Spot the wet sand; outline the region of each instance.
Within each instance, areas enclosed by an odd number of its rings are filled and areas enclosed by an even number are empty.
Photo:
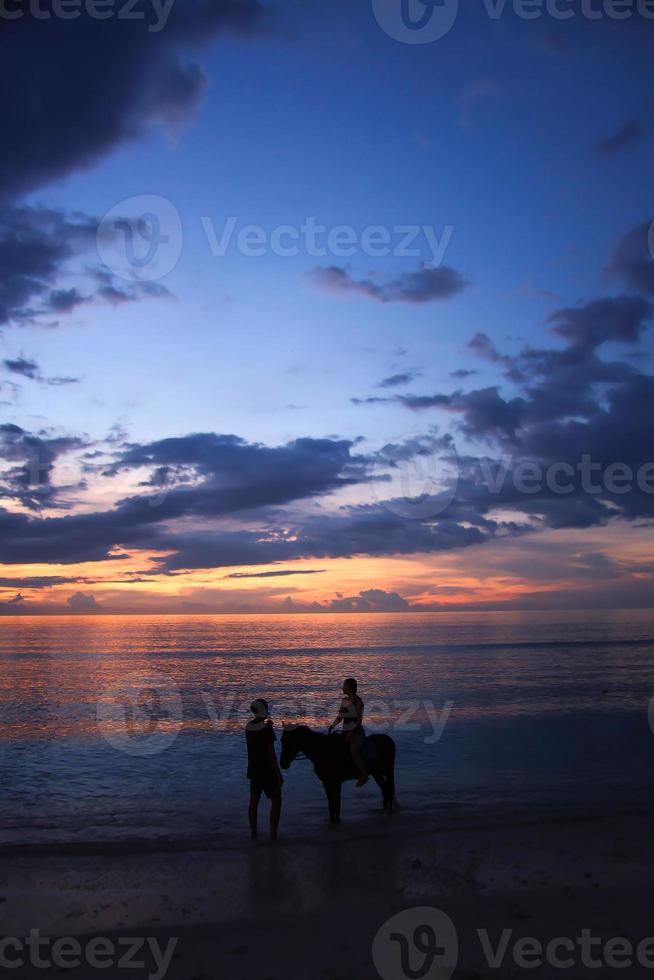
[[[0,910],[0,933],[21,938],[37,927],[42,936],[109,937],[115,943],[127,936],[152,937],[163,951],[171,939],[178,940],[166,975],[174,980],[237,980],[254,975],[266,980],[361,980],[378,977],[371,955],[372,941],[385,920],[403,910],[424,906],[437,907],[450,917],[458,935],[459,949],[454,978],[517,977],[654,976],[654,943],[650,966],[632,955],[633,966],[611,966],[622,948],[610,947],[606,963],[605,942],[623,936],[635,946],[654,933],[654,849],[651,813],[484,827],[438,829],[401,810],[390,817],[380,813],[355,828],[325,826],[305,838],[244,840],[232,847],[190,852],[173,851],[25,854],[4,857]],[[574,963],[565,970],[544,958],[543,966],[527,968],[514,958],[514,942],[531,936],[545,947],[555,937],[565,937],[575,944],[574,952],[555,951],[560,958],[572,957]],[[156,965],[151,955],[142,956],[143,968],[52,967],[51,973],[79,978],[156,976]],[[584,964],[577,940],[584,928],[603,941],[590,954],[604,969]],[[487,948],[496,949],[505,933],[507,951],[499,967],[490,966],[479,931],[487,930]],[[44,970],[28,966],[11,972],[14,977],[44,976]],[[440,977],[435,961],[428,980]]]

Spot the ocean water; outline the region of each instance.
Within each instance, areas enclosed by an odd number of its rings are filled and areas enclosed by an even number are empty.
[[[654,763],[650,702],[654,693],[654,612],[629,610],[603,612],[280,616],[4,617],[0,620],[0,846],[219,846],[244,834],[248,791],[243,728],[253,696],[267,697],[279,736],[284,719],[325,728],[337,711],[343,677],[356,675],[365,702],[367,731],[387,731],[397,742],[396,781],[403,814],[421,815],[444,825],[521,818],[531,819],[571,811],[630,810],[651,803]],[[285,774],[283,828],[297,837],[324,829],[327,813],[322,789],[307,761],[297,760]],[[378,788],[372,782],[361,791],[349,783],[344,793],[343,819],[364,831],[381,819]]]

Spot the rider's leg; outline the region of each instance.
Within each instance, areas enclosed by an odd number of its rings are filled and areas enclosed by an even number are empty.
[[[348,737],[349,746],[352,759],[356,768],[359,773],[359,777],[357,781],[357,787],[361,787],[367,782],[369,777],[364,765],[360,751],[361,739],[360,735],[354,733]]]

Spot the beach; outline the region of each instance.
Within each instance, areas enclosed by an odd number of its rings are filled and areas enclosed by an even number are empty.
[[[0,929],[6,968],[18,976],[126,977],[183,980],[373,980],[546,976],[649,975],[646,941],[654,931],[650,910],[653,853],[651,783],[654,742],[648,713],[654,637],[654,616],[607,612],[592,618],[580,614],[534,617],[405,616],[243,619],[226,617],[101,618],[97,620],[6,624],[0,637],[2,724],[0,782],[5,804],[0,821]],[[267,839],[267,802],[262,800],[257,841],[249,840],[244,726],[248,695],[270,696],[280,745],[284,715],[301,715],[318,729],[332,717],[342,678],[356,671],[362,680],[369,730],[385,731],[397,742],[396,781],[400,808],[388,813],[372,780],[361,790],[345,785],[340,826],[330,825],[324,792],[307,760],[297,759],[284,774],[281,837],[275,845]]]
[[[174,980],[236,980],[252,976],[282,980],[346,980],[379,976],[370,954],[374,937],[387,919],[401,911],[429,906],[445,912],[454,924],[460,944],[454,977],[560,976],[562,968],[550,963],[526,970],[514,960],[515,942],[533,938],[545,947],[556,936],[575,942],[574,967],[563,971],[570,977],[597,975],[597,966],[584,966],[577,940],[585,928],[603,942],[593,945],[593,957],[604,958],[605,943],[623,936],[635,947],[654,932],[651,908],[654,849],[651,839],[651,813],[571,818],[481,827],[437,829],[401,810],[390,816],[378,812],[361,827],[322,827],[314,837],[282,837],[275,846],[264,837],[227,850],[138,852],[115,850],[64,854],[30,853],[4,858],[0,930],[6,936],[23,936],[36,927],[46,937],[106,937],[117,946],[126,937],[152,937],[164,951],[177,939],[166,975]],[[145,966],[126,975],[156,976],[153,958],[141,955]],[[499,967],[488,963],[485,950],[501,951],[504,935],[507,947]],[[633,953],[633,966],[620,969],[623,976],[648,975]],[[87,963],[65,974],[85,978],[94,975]],[[125,968],[102,969],[103,976],[126,976]],[[44,975],[28,964],[20,976]],[[614,971],[605,961],[603,975]]]

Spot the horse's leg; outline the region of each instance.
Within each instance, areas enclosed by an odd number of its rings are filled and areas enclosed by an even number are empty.
[[[395,797],[394,755],[395,753],[389,763],[385,775],[386,788],[385,805],[388,809],[399,808],[399,804]]]
[[[377,773],[373,773],[373,777],[375,781],[380,789],[382,794],[383,804],[385,808],[387,805],[387,795],[386,780],[384,776]]]
[[[340,823],[341,807],[342,783],[340,781],[336,784],[334,792],[335,808],[336,818],[335,822]]]
[[[340,784],[330,780],[329,782],[324,782],[325,790],[327,797],[331,823],[338,823],[340,818]]]

